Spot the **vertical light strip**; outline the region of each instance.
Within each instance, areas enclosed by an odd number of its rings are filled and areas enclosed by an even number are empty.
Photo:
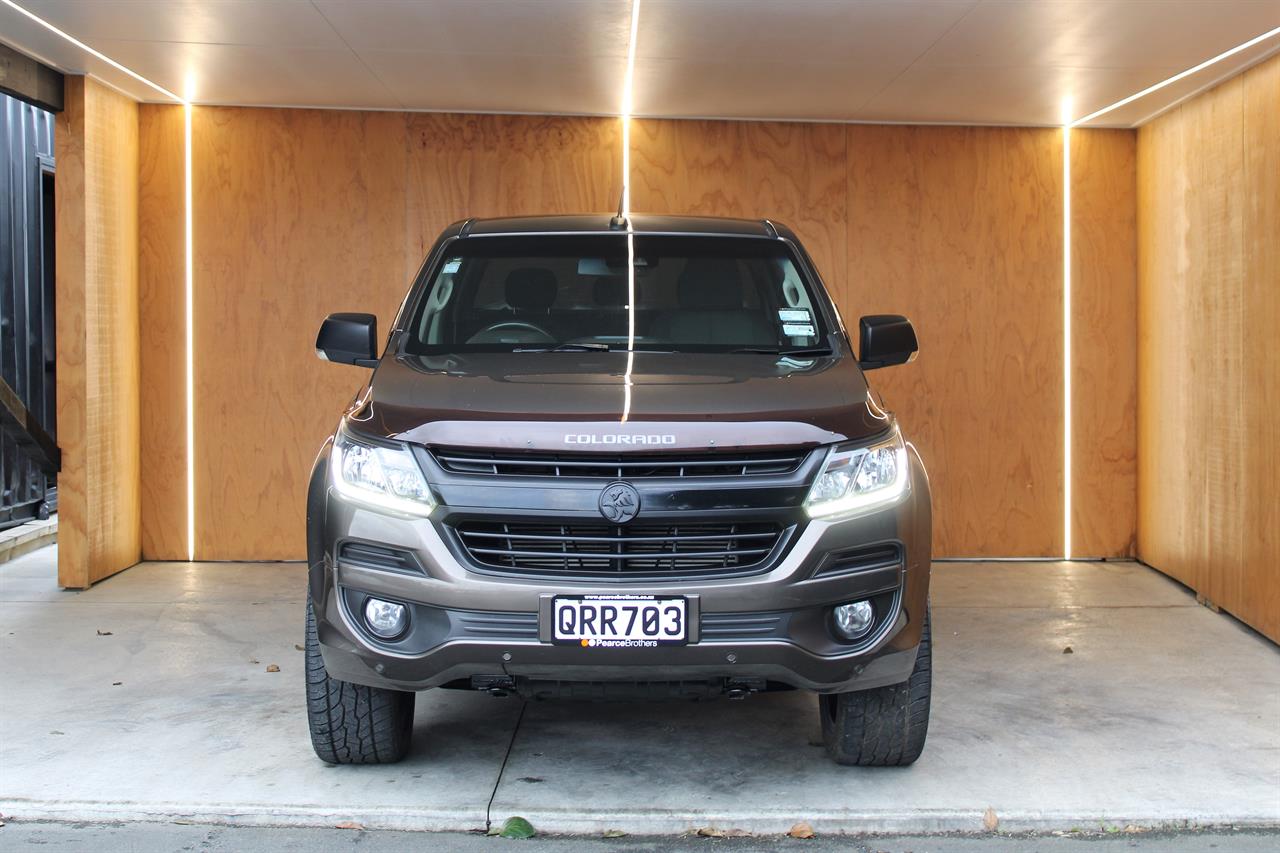
[[[627,58],[621,106],[622,136],[622,193],[621,212],[623,216],[629,216],[631,211],[630,194],[630,128],[633,105],[633,90],[638,24],[641,0],[632,0]]]
[[[195,503],[194,400],[193,246],[192,114],[193,106],[187,99],[183,104],[184,116],[185,273],[185,382],[187,520],[187,552],[189,561],[195,561]]]
[[[1072,447],[1073,443],[1072,384],[1072,245],[1071,222],[1072,218],[1071,197],[1071,125],[1072,102],[1068,97],[1062,103],[1063,165],[1063,305],[1063,466],[1064,488],[1063,507],[1063,556],[1067,561],[1072,558],[1072,525],[1073,485]]]
[[[621,108],[622,136],[622,194],[620,213],[625,218],[627,249],[627,271],[628,289],[627,302],[628,324],[627,364],[624,376],[624,404],[620,422],[625,424],[629,420],[632,401],[632,375],[634,363],[635,317],[635,279],[634,232],[631,221],[630,174],[630,133],[633,98],[633,87],[640,0],[632,0],[627,59]]]

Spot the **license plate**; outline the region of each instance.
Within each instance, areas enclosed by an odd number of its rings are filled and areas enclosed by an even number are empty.
[[[556,596],[552,602],[553,643],[605,648],[642,648],[687,643],[687,599],[681,596],[616,595],[584,595],[580,596]]]

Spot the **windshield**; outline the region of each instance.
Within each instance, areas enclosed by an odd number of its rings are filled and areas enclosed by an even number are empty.
[[[804,279],[786,244],[776,240],[695,236],[634,236],[633,276],[629,275],[627,235],[623,234],[567,236],[477,237],[455,241],[419,303],[408,329],[406,350],[415,354],[518,351],[643,350],[674,352],[781,352],[825,348],[825,328],[811,284]]]

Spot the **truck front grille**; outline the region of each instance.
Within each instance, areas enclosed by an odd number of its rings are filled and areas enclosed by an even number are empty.
[[[494,452],[437,448],[432,452],[438,464],[451,473],[507,476],[604,478],[613,479],[707,477],[734,477],[760,475],[783,475],[796,471],[809,451],[792,449],[773,452],[681,454],[638,453],[621,455]]]
[[[764,569],[784,540],[784,529],[776,523],[759,522],[743,523],[708,521],[673,524],[644,524],[619,526],[597,523],[562,524],[539,522],[466,521],[455,528],[458,539],[472,561],[490,571],[519,575],[567,576],[625,580],[687,576],[735,575]]]

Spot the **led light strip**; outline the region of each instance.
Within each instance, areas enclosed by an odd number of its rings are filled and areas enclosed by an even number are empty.
[[[194,421],[193,256],[192,130],[191,80],[187,80],[187,97],[181,97],[93,48],[61,29],[25,9],[12,0],[0,0],[3,4],[94,57],[181,105],[184,111],[184,271],[186,339],[185,344],[186,460],[187,534],[187,557],[191,562],[195,557]]]
[[[1063,166],[1063,294],[1062,298],[1063,326],[1063,398],[1064,421],[1063,458],[1064,482],[1063,515],[1063,559],[1072,560],[1073,467],[1072,462],[1073,428],[1072,399],[1072,308],[1071,157],[1071,124],[1072,100],[1068,97],[1062,102]]]
[[[188,561],[195,561],[195,514],[194,393],[194,357],[193,254],[194,232],[193,224],[192,133],[192,120],[193,106],[189,100],[184,100],[184,196],[185,218],[185,327],[186,441],[187,505],[187,551]],[[189,80],[187,93],[190,97],[192,85]]]
[[[164,95],[176,102],[186,104],[185,99],[126,67],[67,33],[49,22],[37,16],[11,0],[0,0],[0,2],[37,24],[55,34],[103,62]]]
[[[1280,34],[1280,27],[1279,26],[1207,60],[1092,113],[1074,121],[1070,121],[1068,116],[1064,123],[1072,127],[1078,126],[1091,121],[1170,85],[1189,76],[1193,75],[1219,62]]]

